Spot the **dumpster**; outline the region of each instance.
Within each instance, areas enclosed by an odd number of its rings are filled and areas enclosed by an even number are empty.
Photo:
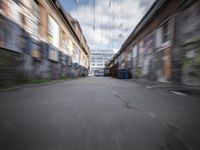
[[[129,73],[129,69],[118,69],[118,78],[121,79],[129,79],[130,78]]]

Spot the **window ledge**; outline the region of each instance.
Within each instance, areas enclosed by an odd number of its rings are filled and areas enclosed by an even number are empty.
[[[172,43],[168,41],[168,42],[163,43],[161,47],[157,48],[157,51],[161,51],[167,48],[172,46]]]

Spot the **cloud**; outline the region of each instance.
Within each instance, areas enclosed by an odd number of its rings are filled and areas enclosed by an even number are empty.
[[[92,2],[91,0],[86,4],[82,5],[81,3],[77,5],[77,8],[73,10],[69,13],[78,20],[80,24],[87,41],[91,49],[110,49],[119,50],[124,41],[125,41],[147,10],[153,2],[155,0],[111,0],[110,8],[109,6],[110,0],[96,0],[95,10],[94,7],[94,0]]]

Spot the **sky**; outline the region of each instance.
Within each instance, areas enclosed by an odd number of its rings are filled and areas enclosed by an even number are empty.
[[[61,3],[66,12],[70,13],[74,18],[78,20],[81,27],[84,35],[91,50],[92,49],[98,50],[107,49],[113,49],[116,53],[134,29],[135,27],[147,11],[152,4],[153,4],[154,0],[60,0]]]

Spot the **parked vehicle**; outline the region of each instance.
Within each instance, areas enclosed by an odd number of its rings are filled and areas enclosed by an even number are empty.
[[[104,69],[98,69],[100,70],[95,70],[94,75],[97,76],[104,76]]]

